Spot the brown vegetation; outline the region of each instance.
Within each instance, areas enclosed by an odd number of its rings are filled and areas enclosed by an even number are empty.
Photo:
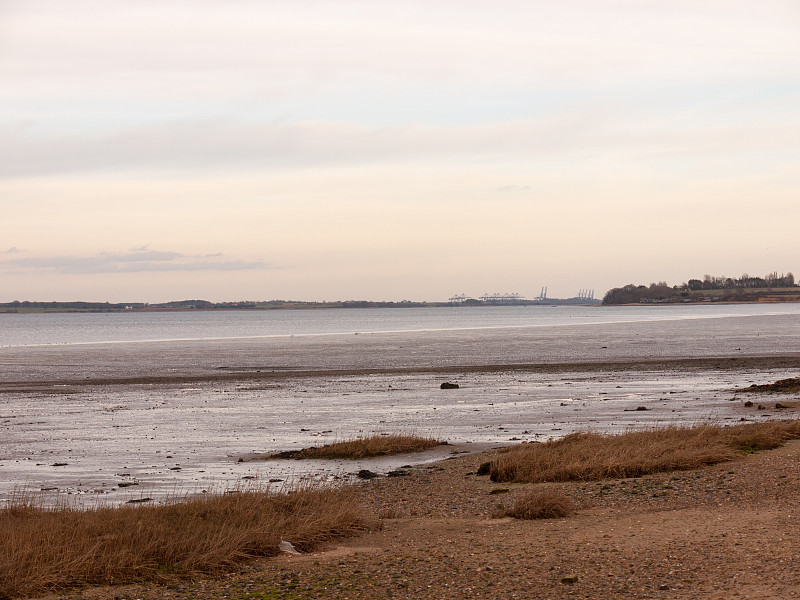
[[[314,459],[358,459],[423,451],[446,443],[432,438],[401,434],[375,435],[336,442],[322,446],[282,452],[269,456],[269,458]]]
[[[146,580],[162,580],[171,575],[185,576],[200,573],[217,573],[249,558],[277,554],[282,537],[301,550],[309,550],[322,541],[350,534],[368,528],[369,522],[351,490],[337,488],[321,489],[308,488],[283,494],[245,490],[237,493],[205,497],[185,502],[158,506],[141,505],[116,507],[100,506],[85,510],[67,505],[47,509],[30,499],[22,499],[0,511],[0,596],[18,597],[89,584],[114,584]]]
[[[793,393],[800,392],[800,378],[789,378],[779,380],[773,383],[760,385],[754,384],[746,388],[735,390],[738,392],[757,392],[780,393]]]
[[[510,508],[504,508],[501,512],[501,516],[509,516],[520,519],[550,519],[568,517],[576,511],[573,501],[561,491],[550,489],[532,489],[525,492],[517,497]]]
[[[603,435],[592,433],[575,433],[558,440],[545,443],[527,443],[507,448],[490,465],[490,476],[493,481],[528,483],[634,477],[671,470],[684,470],[731,460],[742,454],[778,447],[790,439],[800,438],[800,421],[773,421],[765,423],[739,425],[730,427],[708,424],[687,428],[671,426],[645,431],[628,432],[620,435]]]

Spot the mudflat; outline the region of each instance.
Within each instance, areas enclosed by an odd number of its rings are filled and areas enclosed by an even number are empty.
[[[46,597],[64,599],[136,598],[235,599],[499,598],[714,598],[782,599],[800,596],[799,554],[800,440],[783,447],[697,470],[671,472],[631,479],[542,485],[559,488],[580,506],[576,514],[562,519],[527,521],[494,517],[500,505],[509,505],[517,495],[534,486],[499,484],[475,474],[480,464],[491,459],[493,452],[453,456],[445,461],[405,469],[406,476],[383,477],[356,484],[361,499],[378,519],[375,531],[336,543],[313,553],[256,560],[224,578],[88,589]]]

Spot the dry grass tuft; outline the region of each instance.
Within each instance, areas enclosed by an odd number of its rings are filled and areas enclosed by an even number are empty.
[[[383,456],[423,451],[447,443],[431,438],[405,434],[377,435],[366,437],[360,437],[350,440],[341,441],[318,447],[305,448],[301,450],[281,452],[270,456],[269,458],[317,459],[359,459],[378,456]]]
[[[308,551],[321,542],[368,529],[371,525],[351,490],[338,488],[309,488],[282,494],[245,490],[238,493],[205,497],[187,502],[156,506],[96,507],[85,511],[65,504],[55,508],[44,508],[31,499],[22,499],[0,511],[0,591],[9,597],[27,596],[91,584],[116,584],[146,580],[163,580],[173,575],[184,576],[200,573],[219,573],[252,557],[276,555],[282,538],[289,541],[298,549]]]
[[[754,384],[746,388],[740,388],[736,390],[737,392],[774,393],[795,393],[800,391],[800,378],[789,378],[779,380],[773,383],[758,385]]]
[[[490,465],[490,478],[497,482],[533,483],[635,477],[657,472],[691,469],[734,459],[740,455],[778,447],[790,439],[800,438],[800,421],[773,421],[757,424],[746,424],[729,427],[707,424],[686,428],[672,426],[617,435],[603,435],[592,433],[575,433],[553,442],[524,444],[508,448]]]
[[[516,498],[512,506],[502,511],[502,516],[508,516],[520,519],[551,519],[567,517],[575,513],[575,507],[573,501],[561,491],[550,489],[533,489],[525,492]]]

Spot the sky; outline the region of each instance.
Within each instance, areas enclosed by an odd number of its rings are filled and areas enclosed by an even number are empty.
[[[800,270],[800,2],[793,0],[534,0],[521,1],[377,0],[0,0],[0,300],[155,302],[181,299],[234,300],[446,300],[453,294],[516,293],[533,298],[547,285],[549,297],[570,297],[587,288],[600,297],[612,286],[660,281],[676,284],[705,274],[735,276]]]

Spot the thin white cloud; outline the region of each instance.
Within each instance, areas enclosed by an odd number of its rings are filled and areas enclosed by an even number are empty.
[[[157,251],[144,249],[125,253],[102,253],[90,256],[50,256],[12,259],[0,261],[0,265],[4,266],[7,272],[34,271],[53,272],[63,274],[109,274],[157,272],[202,271],[238,271],[264,269],[271,266],[266,263],[259,261],[225,260],[208,260],[209,257],[197,257],[169,251]],[[221,258],[222,254],[217,254],[215,258]]]
[[[614,109],[596,108],[539,120],[502,122],[468,126],[421,125],[371,127],[360,123],[327,122],[263,123],[221,119],[143,127],[99,135],[86,134],[67,136],[33,135],[0,126],[1,136],[8,142],[0,150],[0,177],[20,177],[83,172],[134,170],[169,172],[207,170],[259,170],[276,168],[377,163],[480,160],[491,161],[528,158],[555,159],[589,154],[610,154],[621,151],[641,155],[701,155],[715,152],[717,156],[764,150],[796,152],[800,135],[800,118],[764,118],[757,122],[687,123],[667,115],[626,119]]]

